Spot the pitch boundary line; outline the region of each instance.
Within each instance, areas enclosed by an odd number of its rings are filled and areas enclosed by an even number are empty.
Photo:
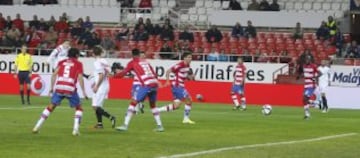
[[[194,156],[202,155],[207,154],[214,153],[231,150],[242,149],[252,148],[263,147],[271,146],[284,145],[295,144],[311,142],[320,141],[338,138],[345,137],[353,136],[357,134],[358,133],[347,133],[343,134],[333,135],[327,136],[314,138],[308,139],[299,140],[289,141],[277,142],[260,144],[244,145],[239,146],[227,147],[215,149],[207,150],[196,152],[182,154],[178,154],[167,156],[162,156],[158,158],[178,158]]]

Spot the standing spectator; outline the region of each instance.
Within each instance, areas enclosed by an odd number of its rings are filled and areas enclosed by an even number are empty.
[[[16,27],[17,28],[18,28],[20,32],[23,32],[24,30],[24,22],[21,18],[20,14],[18,14],[20,13],[16,14],[16,20],[15,18],[12,22]]]
[[[222,38],[222,33],[219,31],[215,25],[212,25],[211,29],[208,30],[205,35],[207,39],[208,42],[211,43],[217,43],[221,41],[223,37]]]
[[[232,35],[231,33],[232,37],[239,38],[244,36],[244,30],[242,26],[241,26],[239,22],[237,22],[235,26],[234,26],[232,30]]]
[[[170,19],[168,18],[166,18],[164,22],[164,25],[166,25],[172,30],[174,30],[174,28],[172,24],[171,23]],[[164,29],[164,26],[163,27]]]
[[[251,21],[249,21],[251,20],[247,21],[247,27],[245,29],[245,36],[248,38],[255,38],[257,34],[256,28],[253,26]]]
[[[89,28],[91,31],[93,28],[93,21],[92,23],[89,16],[86,16],[85,21],[82,25],[83,28]]]
[[[165,41],[173,41],[174,39],[174,35],[173,30],[169,28],[169,25],[164,25],[164,27],[160,35],[160,39],[164,40]]]
[[[13,24],[11,17],[12,16],[7,16],[7,18],[5,22],[5,30],[8,30],[12,28],[12,24]]]
[[[303,37],[303,27],[302,29],[301,24],[302,23],[298,22],[297,21],[296,26],[293,32],[293,38],[296,39],[302,39]]]
[[[33,18],[33,20],[29,22],[29,27],[32,28],[30,27],[35,27],[37,31],[38,30],[40,29],[40,21],[38,19],[37,15],[34,15]]]
[[[49,26],[48,25],[43,18],[40,18],[39,25],[39,30],[42,31],[48,31],[49,30]]]
[[[143,13],[150,13],[151,11],[152,5],[152,1],[150,0],[141,0],[139,4],[139,8],[145,8],[145,10],[141,11]],[[151,9],[146,9],[148,8],[149,8]]]
[[[337,26],[336,22],[332,16],[329,16],[328,19],[328,23],[327,21],[326,25],[330,32],[330,37],[331,37],[335,36],[337,28]]]
[[[134,29],[135,31],[139,29],[140,25],[145,25],[144,22],[143,18],[141,16],[138,20],[138,21],[135,25]]]
[[[326,26],[326,22],[324,21],[322,21],[321,26],[317,29],[316,34],[318,40],[326,40],[328,39],[330,34],[329,35],[329,30]]]
[[[5,42],[7,46],[19,46],[19,43],[18,43],[21,37],[21,33],[18,28],[14,25],[12,25],[11,29],[8,30],[5,35]]]
[[[51,16],[48,22],[48,26],[51,27],[55,27],[55,25],[57,21],[56,21],[54,16]]]
[[[33,62],[32,57],[27,51],[27,49],[26,45],[23,45],[21,48],[21,52],[17,55],[15,61],[15,65],[14,76],[19,79],[19,84],[21,100],[22,104],[25,104],[24,95],[24,84],[26,84],[27,88],[27,104],[30,105],[30,78],[31,78]]]
[[[179,38],[179,40],[187,41],[192,42],[194,42],[194,36],[192,32],[190,32],[189,27],[190,26],[185,26],[184,31],[180,33]]]
[[[267,0],[263,0],[261,1],[259,7],[260,5],[259,9],[262,11],[270,11],[271,10],[270,5]]]
[[[273,0],[272,4],[270,6],[270,10],[273,11],[280,11],[280,6],[277,2],[277,0]]]
[[[54,27],[55,31],[60,32],[58,33],[63,32],[68,32],[69,28],[68,23],[67,24],[66,19],[61,16],[59,17],[59,21],[55,23]]]
[[[4,30],[6,25],[6,21],[5,18],[4,18],[2,13],[0,13],[0,31]]]
[[[236,0],[230,0],[229,7],[230,10],[242,10],[241,4]]]
[[[252,0],[252,2],[248,5],[248,9],[246,10],[251,10],[255,11],[260,10],[260,5],[256,0]]]

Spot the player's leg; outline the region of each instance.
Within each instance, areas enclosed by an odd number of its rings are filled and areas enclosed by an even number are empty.
[[[234,85],[233,84],[230,92],[232,101],[233,101],[234,105],[233,110],[237,110],[241,107],[240,106],[237,94],[238,88],[239,86]]]
[[[18,75],[19,85],[19,89],[20,93],[19,91],[20,95],[22,104],[25,104],[24,95],[24,88],[23,83],[24,85],[25,80],[23,72],[19,72]]]
[[[195,124],[195,122],[190,119],[190,114],[192,107],[192,100],[190,96],[188,94],[187,96],[184,100],[185,104],[184,110],[184,114],[183,123],[188,124]]]
[[[303,99],[304,109],[304,115],[305,113],[304,119],[306,119],[310,118],[310,108],[311,100],[310,98],[313,94],[313,89],[311,88],[305,88],[304,91]]]
[[[82,110],[81,104],[80,97],[79,97],[77,92],[75,92],[69,97],[66,98],[70,101],[69,102],[71,107],[75,107],[74,122],[72,135],[76,136],[80,135],[79,128],[81,121],[83,113],[83,108]]]
[[[159,132],[163,132],[164,130],[160,116],[160,112],[158,108],[156,107],[157,95],[157,89],[155,88],[151,88],[148,94],[150,107],[156,123],[157,127],[155,130],[155,131]]]
[[[245,111],[247,107],[246,104],[246,99],[245,95],[244,88],[243,86],[240,86],[240,88],[238,92],[240,97],[241,104],[241,108],[244,112]]]
[[[137,95],[133,97],[128,107],[128,109],[125,116],[124,123],[122,126],[116,127],[116,130],[122,131],[126,131],[127,130],[132,117],[135,113],[135,108],[138,103],[139,102],[143,101],[147,95],[149,88],[147,87],[140,86],[136,94]]]
[[[321,98],[323,106],[322,110],[324,110],[321,112],[326,113],[328,110],[328,106],[327,102],[326,93],[322,92],[321,94]]]
[[[138,103],[135,108],[136,114],[143,113],[144,113],[144,106],[142,102],[138,102]],[[139,89],[139,85],[134,85],[132,86],[131,95],[132,97],[136,96],[137,90]]]
[[[52,96],[51,100],[51,104],[46,107],[41,114],[40,118],[39,119],[33,129],[33,133],[38,133],[41,127],[44,122],[50,115],[55,109],[58,104],[59,106],[61,102],[64,97],[65,96],[61,96],[56,93],[55,92]]]
[[[171,88],[174,100],[173,102],[169,104],[158,108],[160,112],[168,112],[173,111],[179,108],[181,104],[181,99],[180,99],[182,96],[182,92],[179,87],[172,86]]]
[[[115,127],[116,119],[115,117],[110,114],[106,111],[104,110],[103,105],[105,99],[107,95],[106,93],[95,93],[92,99],[92,106],[95,112],[97,120],[97,124],[93,127],[98,128],[103,128],[102,116],[103,116],[111,120],[112,126],[113,129]]]
[[[31,89],[30,82],[31,84],[30,74],[31,73],[27,72],[25,77],[26,77],[25,81],[27,85],[27,104],[30,105],[30,95]]]

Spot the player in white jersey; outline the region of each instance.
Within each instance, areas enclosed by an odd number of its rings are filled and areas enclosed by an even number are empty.
[[[64,41],[63,43],[58,46],[52,51],[50,55],[47,59],[46,64],[50,65],[55,69],[57,66],[58,62],[62,60],[67,59],[68,50],[71,48],[70,41]]]
[[[99,46],[97,46],[93,48],[93,53],[95,58],[94,67],[94,80],[95,82],[93,87],[92,88],[94,93],[92,99],[92,106],[95,112],[97,120],[97,124],[93,128],[101,129],[103,128],[102,117],[103,116],[111,120],[112,128],[114,128],[115,127],[116,119],[115,117],[111,115],[103,109],[103,104],[108,95],[110,87],[109,80],[108,76],[111,71],[110,67],[105,59],[101,57],[104,52],[102,48]]]
[[[324,60],[322,60],[321,64],[317,69],[319,74],[318,83],[318,89],[321,97],[320,101],[320,105],[322,104],[321,108],[323,111],[321,112],[326,113],[328,110],[328,108],[326,94],[329,84],[330,86],[331,76],[331,69],[330,69],[328,61]]]

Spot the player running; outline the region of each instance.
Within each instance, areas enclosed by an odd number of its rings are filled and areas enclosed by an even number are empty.
[[[243,65],[243,60],[240,56],[239,58],[238,56],[237,63],[234,74],[234,81],[232,85],[231,93],[231,97],[233,101],[234,105],[234,106],[233,110],[237,110],[241,108],[241,110],[245,111],[246,109],[246,100],[244,91],[244,87],[246,76],[246,68],[244,64]],[[241,101],[241,106],[238,99],[238,98],[239,97]]]
[[[185,88],[185,84],[184,83],[186,79],[193,79],[195,75],[192,75],[190,68],[190,64],[192,60],[192,54],[190,53],[184,53],[183,56],[183,61],[180,62],[176,64],[166,71],[166,82],[164,86],[166,86],[170,85],[170,75],[172,72],[175,76],[175,77],[171,82],[171,86],[173,97],[173,103],[166,106],[160,107],[159,110],[161,112],[167,111],[171,111],[175,110],[179,108],[181,104],[181,100],[185,102],[184,114],[183,123],[186,124],[195,124],[195,122],[190,119],[190,113],[192,106],[192,100],[188,92]]]
[[[331,69],[330,69],[328,61],[324,60],[322,60],[321,64],[317,69],[317,70],[319,73],[318,89],[320,94],[319,101],[320,99],[320,104],[318,105],[322,105],[321,108],[323,113],[324,113],[328,112],[328,108],[326,94],[329,84],[330,86],[331,76]]]
[[[55,109],[56,107],[60,105],[62,100],[66,98],[69,102],[70,106],[75,108],[75,113],[73,130],[72,134],[76,136],[80,134],[79,129],[80,122],[83,114],[83,108],[82,110],[80,99],[78,95],[76,85],[77,81],[79,81],[81,89],[85,98],[87,98],[87,95],[85,91],[83,78],[82,73],[83,75],[83,67],[82,63],[77,60],[79,54],[79,50],[75,48],[71,48],[68,53],[68,59],[63,60],[59,62],[56,68],[54,73],[52,74],[51,81],[50,93],[52,93],[51,101],[50,105],[47,106],[42,113],[40,118],[33,129],[33,133],[38,133],[40,128],[44,122]]]

